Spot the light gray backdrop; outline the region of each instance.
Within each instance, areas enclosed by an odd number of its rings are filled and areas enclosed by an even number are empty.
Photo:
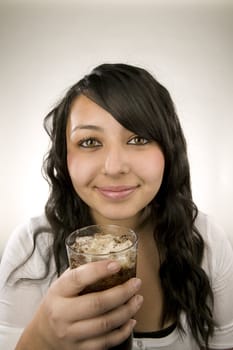
[[[148,69],[169,89],[175,102],[187,139],[191,168],[194,198],[200,209],[213,216],[223,227],[233,241],[232,201],[233,197],[233,117],[232,113],[233,89],[233,2],[224,0],[188,0],[184,1],[172,0],[123,0],[79,0],[75,1],[63,0],[34,0],[28,1],[18,0],[0,0],[0,157],[1,164],[0,179],[0,253],[15,226],[25,221],[28,217],[42,213],[48,190],[40,171],[43,156],[47,149],[48,140],[42,126],[43,117],[69,86],[96,65],[105,62],[121,62],[139,65]]]

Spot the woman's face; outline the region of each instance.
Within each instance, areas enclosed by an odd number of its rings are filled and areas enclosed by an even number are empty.
[[[163,154],[160,148],[156,142],[148,140],[126,129],[113,118],[108,112],[86,97],[81,95],[73,103],[67,125],[67,165],[73,186],[76,192],[89,207],[92,215],[95,221],[100,224],[109,223],[116,223],[133,227],[137,224],[143,209],[148,205],[158,192],[162,181],[164,170],[165,162]]]

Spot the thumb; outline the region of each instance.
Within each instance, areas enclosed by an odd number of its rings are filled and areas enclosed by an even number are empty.
[[[60,296],[67,297],[72,297],[78,295],[84,288],[97,282],[102,279],[112,275],[120,270],[121,266],[120,266],[119,262],[110,260],[102,260],[104,261],[93,262],[85,264],[73,269],[69,269],[64,272],[58,279],[55,283],[54,288],[55,286]]]

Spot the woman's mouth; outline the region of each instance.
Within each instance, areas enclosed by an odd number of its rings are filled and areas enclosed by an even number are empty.
[[[107,186],[103,187],[96,187],[100,194],[109,199],[115,199],[115,200],[119,199],[119,200],[127,198],[130,195],[135,192],[135,190],[139,187],[137,186]]]

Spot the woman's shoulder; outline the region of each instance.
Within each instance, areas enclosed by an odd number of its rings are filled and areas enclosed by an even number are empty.
[[[197,217],[195,221],[195,225],[201,235],[203,239],[207,245],[215,246],[219,244],[217,243],[220,241],[228,242],[229,245],[230,243],[229,238],[223,228],[214,218],[209,215],[199,211]]]
[[[197,227],[205,242],[205,247],[202,265],[203,268],[209,277],[214,297],[214,303],[213,316],[218,326],[209,344],[210,348],[229,348],[232,346],[233,332],[233,309],[230,307],[233,293],[233,248],[227,235],[220,225],[215,222],[209,215],[200,214],[197,219]]]
[[[47,220],[45,214],[35,217],[30,218],[25,222],[18,225],[13,231],[9,238],[5,248],[3,257],[4,259],[5,252],[12,251],[10,252],[17,251],[18,253],[18,257],[22,256],[29,253],[34,246],[35,237],[37,238],[35,248],[37,250],[50,245],[53,238],[48,221]]]
[[[43,213],[42,215],[28,219],[26,222],[18,225],[11,234],[4,250],[0,266],[1,276],[5,276],[5,280],[12,280],[12,283],[20,279],[38,279],[43,277],[48,266],[53,259],[52,254],[53,235],[51,233],[50,227],[45,215]]]
[[[205,247],[203,261],[202,265],[208,274],[213,278],[219,273],[219,269],[226,265],[233,262],[233,249],[229,238],[223,228],[210,216],[199,211],[195,224],[204,241]]]

